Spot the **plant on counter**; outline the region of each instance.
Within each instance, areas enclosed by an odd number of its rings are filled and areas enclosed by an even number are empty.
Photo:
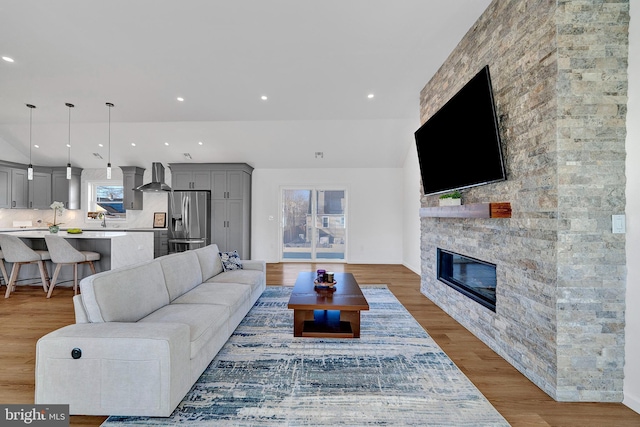
[[[63,202],[54,201],[50,206],[50,208],[54,210],[54,218],[53,223],[47,223],[50,227],[54,226],[54,227],[64,223],[58,223],[57,220],[58,215],[62,215],[62,214],[65,210],[65,208]]]

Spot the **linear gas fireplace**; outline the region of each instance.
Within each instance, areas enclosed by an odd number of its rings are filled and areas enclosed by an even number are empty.
[[[486,307],[495,312],[496,308],[496,265],[483,261],[451,252],[438,248],[437,253],[438,266],[437,271],[438,279],[463,294]]]

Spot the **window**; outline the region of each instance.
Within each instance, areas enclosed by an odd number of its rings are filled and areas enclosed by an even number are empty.
[[[88,218],[94,219],[98,219],[100,214],[104,214],[106,218],[115,219],[126,219],[126,212],[123,201],[124,191],[122,183],[111,181],[94,181],[88,183],[88,207],[87,205]]]
[[[329,259],[337,261],[346,261],[346,213],[345,208],[346,190],[330,190],[310,188],[284,189],[282,191],[282,239],[281,256],[283,260],[299,260],[314,261],[318,259]]]

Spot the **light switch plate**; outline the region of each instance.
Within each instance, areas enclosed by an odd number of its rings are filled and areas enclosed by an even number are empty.
[[[612,233],[619,234],[627,233],[626,232],[625,216],[624,214],[622,215],[612,215]]]

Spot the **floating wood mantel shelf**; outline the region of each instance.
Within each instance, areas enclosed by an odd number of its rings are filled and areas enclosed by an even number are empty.
[[[508,202],[501,202],[497,203],[478,203],[455,206],[427,207],[420,209],[420,217],[464,218],[511,218],[511,204]]]

